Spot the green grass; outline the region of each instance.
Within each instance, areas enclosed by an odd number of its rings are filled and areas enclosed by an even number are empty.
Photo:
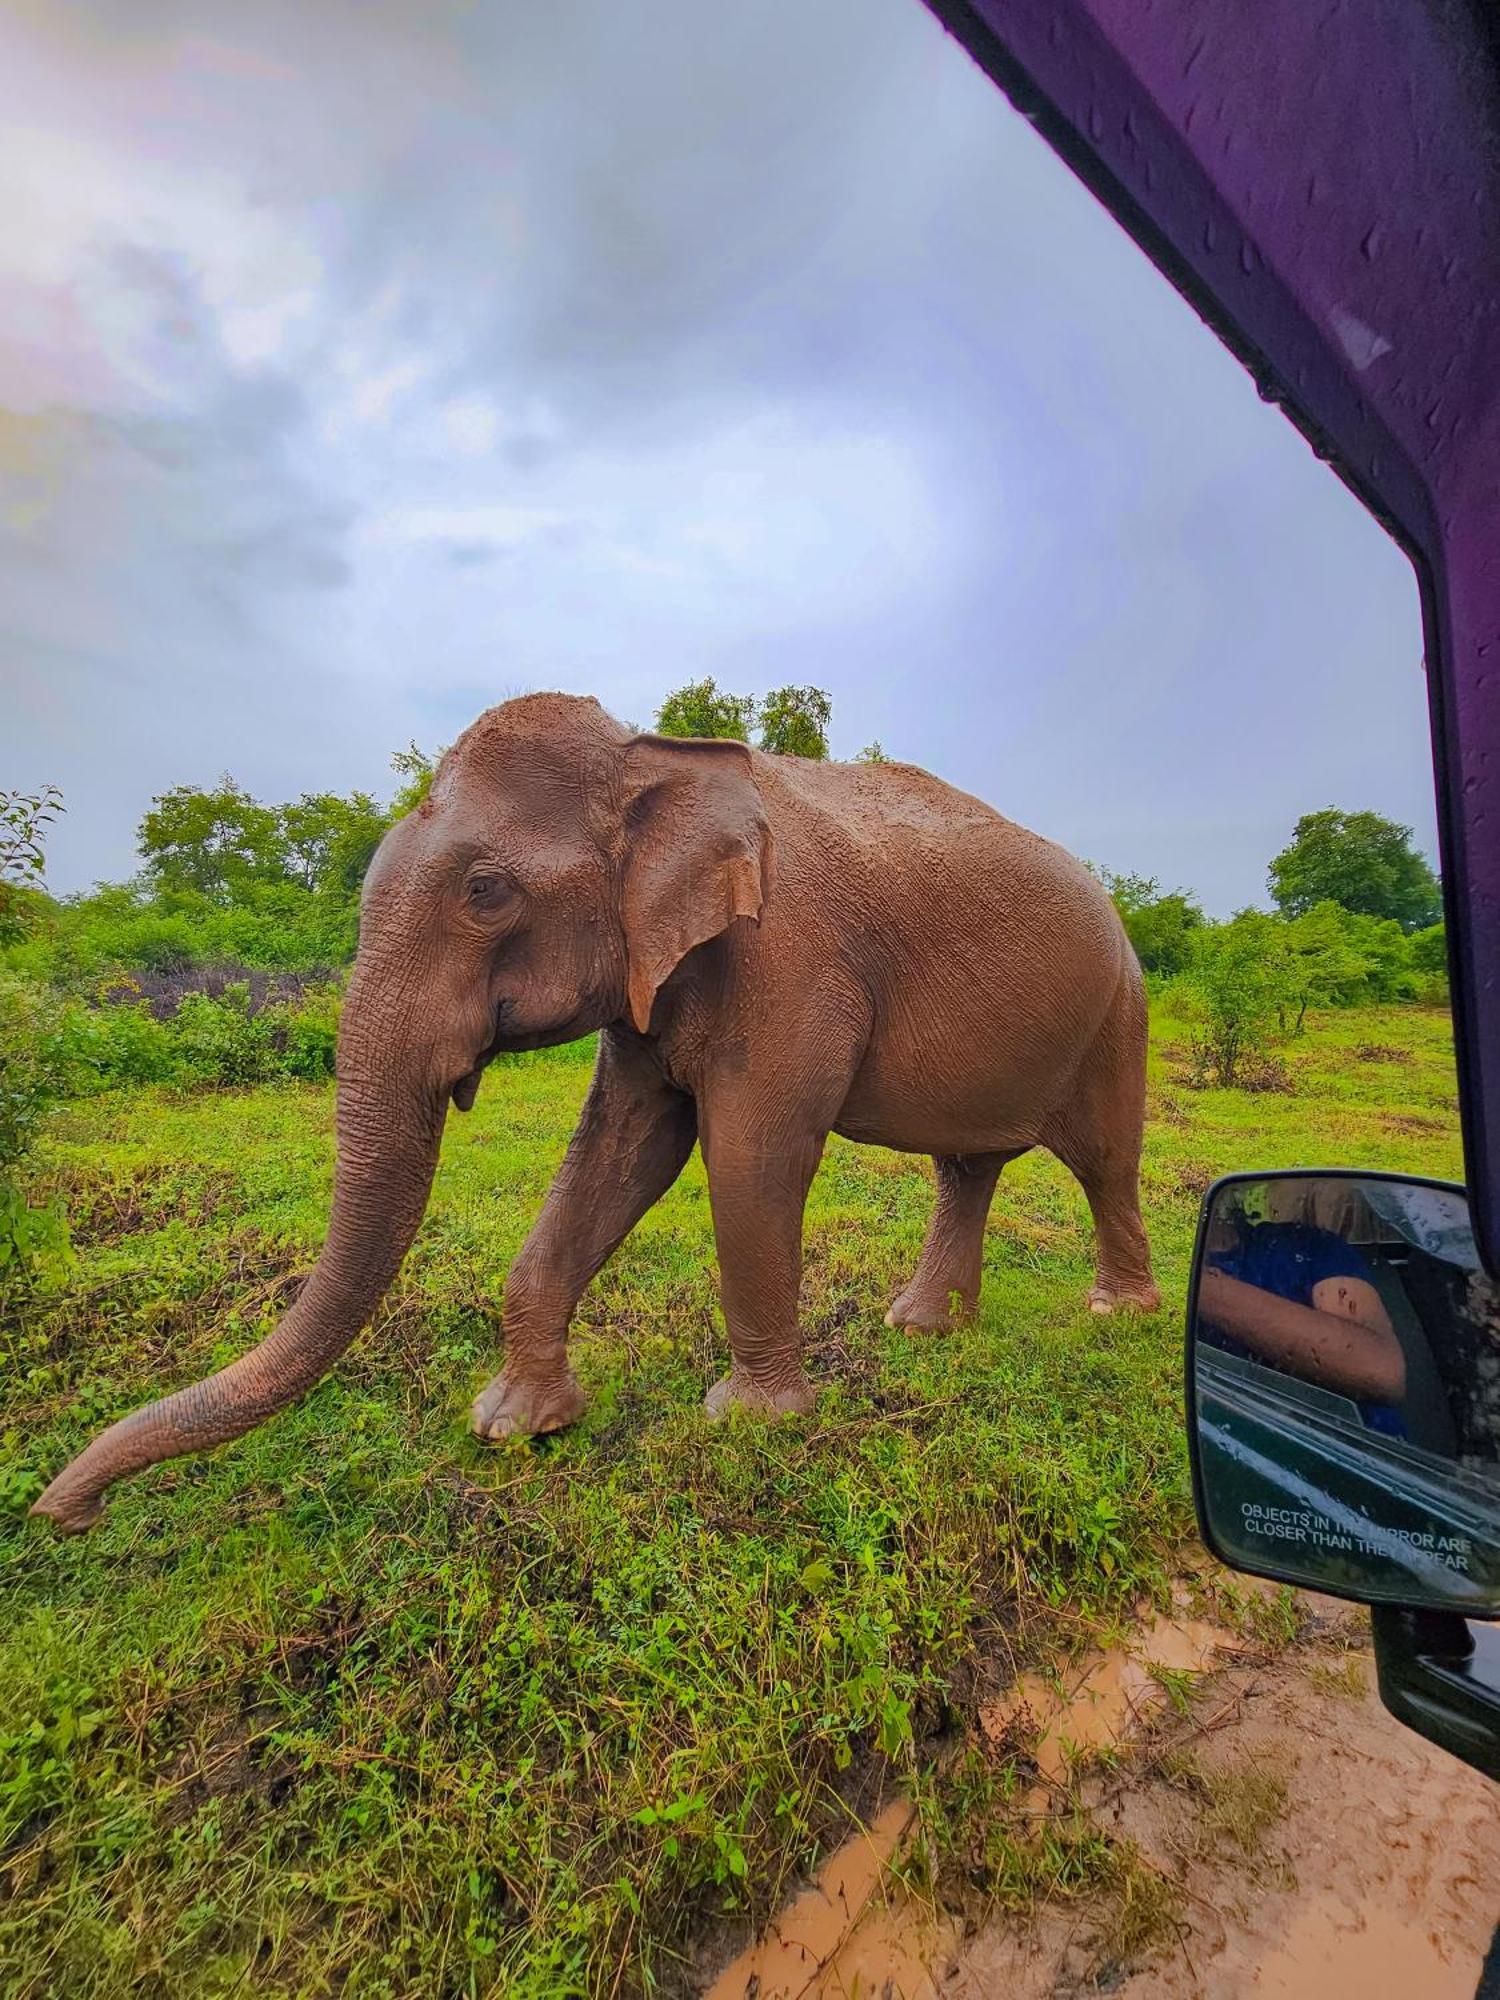
[[[1000,1830],[1011,1774],[939,1758],[995,1675],[1055,1656],[1166,1585],[1191,1537],[1179,1388],[1182,1295],[1200,1191],[1217,1172],[1248,1165],[1343,1164],[1461,1174],[1449,1030],[1443,1016],[1396,1009],[1323,1017],[1290,1049],[1296,1095],[1189,1091],[1172,1052],[1187,1031],[1170,1017],[1157,1027],[1144,1195],[1168,1304],[1152,1319],[1100,1321],[1084,1310],[1091,1246],[1081,1192],[1048,1156],[1028,1156],[1002,1177],[978,1322],[944,1339],[889,1332],[880,1318],[916,1256],[931,1198],[926,1163],[834,1142],[809,1206],[804,1320],[821,1403],[811,1419],[706,1425],[700,1397],[724,1364],[705,1179],[697,1159],[584,1300],[574,1356],[593,1403],[585,1423],[560,1440],[480,1447],[463,1425],[469,1397],[498,1364],[500,1285],[558,1160],[588,1075],[576,1053],[512,1063],[493,1073],[472,1116],[451,1119],[431,1212],[396,1292],[331,1379],[256,1435],[130,1481],[92,1537],[60,1542],[22,1513],[44,1480],[106,1420],[232,1356],[267,1328],[317,1249],[332,1174],[331,1095],[315,1087],[98,1099],[55,1115],[37,1183],[67,1198],[80,1251],[66,1294],[13,1309],[3,1328],[0,1584],[0,1990],[8,1995],[281,1993],[578,1995],[688,1988],[696,1944],[728,1918],[760,1918],[891,1777],[913,1781],[937,1857],[956,1857],[1001,1900],[1099,1873],[1088,1843]]]

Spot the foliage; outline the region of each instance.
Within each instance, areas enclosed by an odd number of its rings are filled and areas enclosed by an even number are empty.
[[[19,974],[86,991],[114,974],[174,974],[230,962],[265,971],[313,972],[348,963],[357,942],[358,898],[334,891],[309,892],[287,881],[275,887],[243,892],[231,903],[219,905],[188,891],[155,895],[146,884],[114,885],[49,905],[48,924],[5,953],[3,962]]]
[[[217,994],[188,991],[164,1018],[157,1018],[145,996],[133,1000],[119,987],[108,1004],[90,1005],[75,1000],[58,1008],[54,1035],[60,1073],[70,1095],[81,1095],[144,1084],[236,1088],[279,1078],[323,1082],[333,1076],[341,996],[335,988],[314,986],[286,996],[275,992],[257,999],[251,981],[228,982]]]
[[[45,872],[44,831],[64,809],[60,790],[49,783],[36,792],[0,791],[0,946],[11,945],[26,935],[41,908],[37,896]]]
[[[1364,995],[1377,964],[1371,952],[1361,948],[1360,927],[1374,924],[1376,920],[1356,918],[1334,902],[1324,901],[1284,925],[1286,993],[1281,1022],[1286,1026],[1286,1007],[1295,1007],[1294,1032],[1301,1032],[1309,1006],[1353,1002]],[[1401,941],[1400,929],[1392,924],[1398,946]]]
[[[1204,927],[1194,932],[1185,979],[1201,1010],[1201,1024],[1194,1041],[1194,1053],[1205,1080],[1225,1089],[1237,1085],[1246,1066],[1263,1064],[1269,1035],[1296,996],[1285,923],[1260,911],[1245,911],[1226,924]]]
[[[1099,870],[1100,877],[1111,894],[1141,966],[1147,973],[1170,977],[1180,973],[1187,967],[1191,953],[1192,934],[1205,924],[1201,906],[1181,890],[1164,894],[1157,879]]]
[[[149,876],[161,890],[186,891],[220,904],[251,888],[287,880],[290,866],[279,812],[256,801],[226,774],[211,792],[185,784],[155,798],[138,828],[138,846]]]
[[[53,1046],[49,997],[29,983],[0,971],[0,1290],[13,1289],[17,1281],[43,1285],[60,1282],[67,1272],[70,1246],[66,1217],[56,1201],[29,1201],[23,1183],[24,1170],[41,1117],[63,1093],[64,1084]],[[63,809],[59,789],[49,784],[36,793],[0,792],[0,945],[17,945],[39,927],[38,916],[48,906],[38,892],[45,868],[44,831]]]
[[[276,1067],[267,1014],[250,1012],[245,988],[231,989],[217,1001],[204,994],[190,994],[184,999],[173,1024],[177,1058],[189,1081],[240,1086],[268,1081]]]
[[[747,742],[756,715],[756,702],[753,696],[737,696],[721,690],[711,676],[700,681],[687,684],[668,695],[657,712],[655,726],[657,733],[673,737],[725,738]]]
[[[1412,969],[1419,974],[1446,974],[1448,965],[1446,928],[1441,920],[1409,936],[1409,958]]]
[[[831,695],[817,687],[792,685],[772,690],[762,698],[728,693],[709,677],[671,692],[657,711],[655,727],[659,734],[675,737],[726,738],[748,743],[752,729],[759,725],[758,747],[770,753],[826,759],[829,753],[828,736],[832,712]]]
[[[766,752],[822,760],[829,756],[828,732],[832,711],[831,697],[824,691],[812,686],[787,686],[770,691],[759,703],[759,747]]]
[[[1301,816],[1296,824],[1292,842],[1271,860],[1268,880],[1273,899],[1283,914],[1296,917],[1329,900],[1357,914],[1396,921],[1406,933],[1434,925],[1442,911],[1438,881],[1426,860],[1412,848],[1412,830],[1371,811],[1350,812],[1329,808]]]
[[[388,824],[414,810],[427,796],[444,752],[425,753],[412,741],[405,750],[394,752],[390,760],[392,769],[401,781],[388,816]]]
[[[0,1682],[0,1990],[101,2000],[134,1990],[174,2000],[228,1992],[487,1995],[502,2000],[682,1991],[682,1962],[727,1918],[749,1929],[849,1826],[884,1771],[910,1781],[945,1872],[1013,1905],[1109,1870],[1109,1823],[1064,1827],[1016,1812],[1029,1780],[1023,1751],[985,1746],[976,1711],[1020,1666],[1055,1664],[1167,1584],[1194,1544],[1181,1419],[1180,1312],[1200,1188],[1248,1155],[1270,1167],[1327,1158],[1455,1177],[1461,1170],[1448,1025],[1438,1015],[1393,1009],[1309,1015],[1294,1098],[1176,1092],[1155,1045],[1143,1192],[1168,1308],[1100,1330],[1084,1304],[1091,1269],[1087,1207],[1077,1185],[1044,1153],[1027,1154],[1001,1177],[980,1317],[939,1341],[883,1327],[884,1306],[917,1260],[933,1196],[926,1162],[831,1140],[809,1203],[803,1314],[822,1403],[809,1419],[705,1425],[698,1403],[723,1354],[705,1176],[697,1158],[590,1290],[575,1350],[593,1405],[576,1433],[485,1449],[463,1431],[462,1410],[498,1358],[500,1285],[563,1149],[588,1078],[574,1051],[544,1052],[489,1077],[470,1118],[449,1120],[431,1213],[395,1292],[367,1335],[312,1395],[241,1440],[130,1481],[91,1537],[57,1541],[21,1514],[42,1481],[104,1421],[236,1354],[268,1328],[305,1270],[324,1226],[333,1145],[327,1088],[258,1088],[227,1099],[143,1091],[72,1107],[44,1137],[36,1174],[76,1215],[79,1263],[63,1292],[0,1318]],[[1358,1044],[1402,1046],[1402,1065],[1362,1063]]]
[[[1413,996],[1428,1005],[1448,1006],[1450,997],[1446,929],[1444,922],[1440,921],[1411,935],[1408,940],[1409,962],[1412,976]]]
[[[1353,1005],[1412,997],[1409,942],[1395,922],[1358,915],[1329,900],[1290,920],[1255,911],[1242,912],[1227,924],[1201,926],[1192,933],[1184,982],[1198,1007],[1199,1027],[1194,1046],[1200,1081],[1223,1087],[1282,1088],[1285,1069],[1269,1052],[1272,1032],[1301,1034],[1310,1008]]]
[[[70,1096],[82,1096],[113,1088],[179,1081],[172,1032],[166,1023],[155,1018],[146,1002],[120,999],[98,1007],[75,1001],[59,1009],[56,1042],[60,1063]]]
[[[885,764],[892,761],[884,750],[877,738],[856,753],[853,762],[868,764]]]
[[[307,794],[279,809],[280,830],[290,872],[304,890],[332,891],[346,895],[357,893],[376,849],[393,816],[369,794],[357,791],[346,798],[332,793]]]
[[[323,1081],[334,1077],[338,1029],[342,1003],[341,993],[334,987],[310,990],[297,1005],[285,1008],[272,1021],[273,1045],[278,1051],[280,1073],[306,1081]]]
[[[68,1268],[69,1236],[62,1208],[53,1200],[28,1201],[24,1183],[24,1169],[45,1113],[64,1094],[65,1080],[55,1053],[52,1011],[47,995],[24,981],[0,974],[0,1293],[20,1279],[46,1284],[61,1282]]]
[[[139,837],[144,869],[139,879],[56,901],[32,893],[33,921],[5,929],[0,899],[0,942],[6,966],[26,976],[76,987],[115,973],[176,973],[231,961],[260,970],[309,972],[349,963],[357,945],[359,894],[373,853],[390,824],[425,798],[437,761],[413,745],[391,758],[400,783],[389,808],[365,792],[304,794],[298,801],[264,806],[227,777],[210,793],[184,785],[158,797],[141,822]]]

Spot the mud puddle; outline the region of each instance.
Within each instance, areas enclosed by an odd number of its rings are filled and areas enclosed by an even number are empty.
[[[1500,1907],[1500,1794],[1486,1781],[1393,1723],[1377,1700],[1363,1614],[1309,1599],[1314,1641],[1271,1658],[1247,1652],[1234,1633],[1185,1614],[1145,1625],[1126,1646],[1084,1663],[1061,1683],[1032,1674],[978,1715],[978,1732],[997,1756],[1029,1751],[1039,1777],[1022,1810],[1045,1810],[1091,1753],[1118,1748],[1116,1768],[1076,1786],[1093,1817],[1162,1885],[1164,1917],[1155,1934],[1124,1946],[1110,1910],[1077,1903],[1045,1905],[1028,1925],[999,1921],[966,1935],[956,1920],[910,1896],[891,1871],[916,1835],[912,1808],[899,1799],[826,1862],[816,1878],[709,1987],[704,2000],[1039,2000],[1107,1991],[1147,2000],[1318,2000],[1348,1992],[1367,2000],[1470,2000]],[[1173,1674],[1200,1676],[1184,1706],[1187,1680],[1167,1694]]]
[[[826,1861],[812,1884],[782,1910],[761,1940],[737,1957],[708,1988],[704,2000],[866,2000],[889,1993],[889,2000],[929,2000],[940,1991],[931,1968],[951,1960],[960,1938],[956,1925],[912,1899],[891,1880],[890,1867],[905,1852],[916,1818],[909,1803],[898,1799]],[[1151,1669],[1198,1672],[1237,1643],[1233,1635],[1202,1620],[1155,1619],[1140,1629],[1128,1646],[1090,1660],[1061,1682],[1036,1673],[1024,1676],[1005,1700],[984,1704],[979,1713],[980,1732],[996,1751],[1027,1744],[1041,1780],[1030,1799],[1035,1803],[1064,1780],[1076,1759],[1123,1741],[1166,1697]]]

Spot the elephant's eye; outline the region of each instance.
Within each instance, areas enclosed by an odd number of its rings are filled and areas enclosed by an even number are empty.
[[[469,878],[466,885],[466,897],[471,906],[483,909],[495,909],[509,899],[510,886],[502,876],[492,873],[478,873]]]

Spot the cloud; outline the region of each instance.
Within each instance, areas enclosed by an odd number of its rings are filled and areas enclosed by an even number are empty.
[[[383,781],[390,746],[450,740],[478,707],[517,685],[574,687],[644,720],[675,681],[711,671],[736,688],[809,680],[834,690],[836,748],[878,737],[1099,860],[1199,886],[1220,909],[1250,898],[1297,812],[1328,802],[1375,805],[1432,832],[1415,590],[1400,556],[916,0],[710,10],[676,0],[637,10],[566,0],[541,8],[207,0],[44,0],[0,24],[0,60],[26,120],[0,136],[0,199],[17,222],[0,247],[0,613],[14,731],[0,783],[62,782],[71,808],[53,843],[55,882],[129,870],[132,827],[153,791],[231,768],[263,796]]]

